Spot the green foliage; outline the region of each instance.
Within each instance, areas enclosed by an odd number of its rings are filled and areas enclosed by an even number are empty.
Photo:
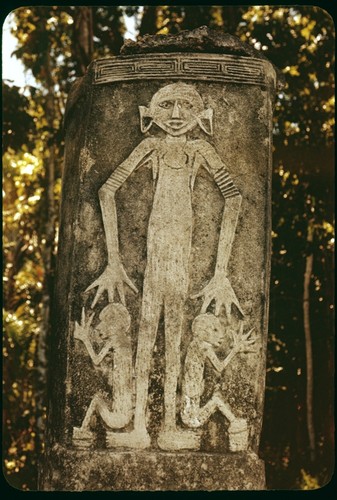
[[[315,489],[331,476],[333,449],[332,385],[333,265],[333,176],[334,98],[333,83],[334,55],[334,29],[332,19],[318,6],[174,6],[114,6],[108,7],[36,6],[19,8],[14,13],[13,33],[19,42],[15,54],[34,75],[37,86],[24,89],[3,85],[4,119],[4,240],[4,422],[6,429],[4,444],[5,471],[11,483],[21,489],[36,489],[36,464],[43,445],[41,438],[45,411],[44,388],[44,343],[48,330],[48,312],[56,252],[63,149],[62,122],[67,94],[74,79],[82,74],[90,59],[118,53],[126,34],[124,18],[134,16],[139,34],[154,33],[168,34],[205,25],[234,34],[264,53],[283,72],[286,84],[276,97],[274,121],[273,212],[273,246],[266,402],[260,455],[266,460],[268,487],[284,489]],[[302,305],[305,258],[311,252],[314,257],[310,304],[314,359],[314,390],[317,455],[316,464],[308,463],[308,441],[305,424],[305,358]],[[314,225],[314,241],[307,242],[308,221]]]
[[[321,486],[320,485],[317,478],[312,476],[303,469],[301,469],[301,480],[299,484],[299,488],[302,490],[312,490],[317,489]]]
[[[3,148],[5,152],[9,148],[15,151],[21,148],[24,144],[32,148],[33,143],[32,139],[35,132],[35,126],[34,119],[27,111],[29,104],[28,98],[19,92],[19,88],[15,86],[11,87],[3,83],[2,87],[3,103],[3,127],[4,131],[3,138]]]
[[[238,29],[240,38],[260,50],[284,73],[286,81],[285,89],[279,93],[275,110],[275,139],[277,146],[282,141],[284,145],[295,147],[305,144],[332,144],[334,129],[334,91],[333,87],[334,79],[334,31],[333,20],[320,7],[304,6],[295,6],[290,8],[266,6],[250,7],[244,15]]]
[[[326,431],[331,425],[323,415],[332,415],[332,389],[331,370],[326,364],[332,344],[333,304],[332,288],[334,235],[333,224],[333,158],[332,143],[334,131],[334,100],[333,77],[334,55],[334,32],[332,19],[318,7],[291,7],[251,6],[243,15],[236,31],[240,38],[263,52],[284,74],[285,86],[278,94],[275,105],[274,122],[273,230],[273,245],[270,308],[270,333],[268,351],[267,385],[264,426],[261,445],[261,452],[267,463],[269,486],[273,488],[297,488],[301,465],[305,464],[324,483],[331,472],[333,443],[331,433]],[[310,291],[310,316],[314,357],[314,415],[317,438],[316,465],[308,462],[308,438],[306,430],[306,367],[303,322],[303,287],[306,256],[311,253],[315,256]],[[310,245],[307,241],[309,221],[314,225],[314,240]],[[328,390],[321,393],[323,386]]]
[[[37,426],[38,413],[36,406],[36,393],[38,385],[36,353],[40,330],[42,287],[44,276],[44,268],[41,256],[41,245],[43,245],[39,229],[39,210],[41,199],[41,185],[42,165],[38,157],[22,149],[17,154],[9,148],[4,157],[3,165],[4,175],[3,187],[4,191],[3,211],[5,226],[3,242],[5,263],[4,268],[4,337],[3,346],[4,390],[3,407],[6,432],[3,444],[6,451],[5,469],[13,485],[27,490],[31,484],[30,472],[36,468]]]

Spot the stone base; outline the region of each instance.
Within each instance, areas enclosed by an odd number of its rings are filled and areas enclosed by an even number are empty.
[[[44,457],[40,490],[49,491],[171,491],[260,490],[265,489],[265,477],[264,462],[253,453],[243,452],[223,454],[191,452],[129,451],[116,451],[68,450],[60,446],[56,446]]]

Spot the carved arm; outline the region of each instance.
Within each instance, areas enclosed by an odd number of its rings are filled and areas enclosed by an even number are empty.
[[[230,352],[224,360],[220,360],[214,351],[214,349],[210,347],[207,348],[207,356],[210,361],[215,369],[220,373],[224,370],[236,355],[241,352],[257,352],[251,346],[256,342],[256,338],[252,338],[251,336],[254,329],[249,330],[246,334],[243,331],[243,323],[241,322],[238,333],[232,332],[233,342],[233,346]]]
[[[225,204],[222,218],[214,276],[208,284],[200,293],[193,296],[193,298],[203,296],[204,298],[201,313],[205,313],[212,300],[215,300],[215,314],[219,316],[222,305],[225,307],[227,318],[231,313],[231,305],[234,303],[243,316],[243,313],[238,300],[227,277],[227,272],[228,262],[231,254],[242,198],[238,190],[234,184],[224,164],[212,145],[205,141],[200,141],[199,146],[199,152],[202,156],[205,162],[205,166],[213,177],[219,188],[225,200]]]
[[[107,290],[110,303],[114,301],[114,294],[117,289],[121,302],[125,304],[124,284],[127,284],[136,294],[138,290],[127,275],[122,264],[119,252],[117,217],[115,198],[115,193],[119,189],[134,170],[145,164],[149,160],[154,148],[154,140],[150,138],[143,140],[132,152],[126,160],[116,168],[108,179],[99,190],[99,199],[102,213],[103,225],[106,239],[108,258],[108,264],[102,275],[89,286],[86,291],[99,287],[92,305],[94,307],[102,293]]]
[[[117,223],[117,216],[115,202],[115,192],[121,187],[132,172],[144,164],[149,158],[154,148],[153,139],[145,139],[136,147],[125,161],[117,167],[111,175],[99,190],[99,197],[103,220],[104,229],[105,233],[108,253],[108,263],[110,264],[114,259],[118,258],[119,251]]]
[[[104,358],[106,356],[113,346],[113,342],[111,341],[106,344],[101,350],[98,354],[96,354],[89,339],[88,338],[86,339],[82,339],[90,357],[96,366],[100,364]]]

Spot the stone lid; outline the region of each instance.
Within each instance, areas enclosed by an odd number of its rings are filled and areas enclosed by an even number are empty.
[[[206,26],[202,26],[193,30],[184,30],[177,34],[160,35],[146,35],[140,38],[136,41],[126,39],[120,51],[120,55],[130,55],[150,53],[177,52],[199,52],[228,54],[242,56],[249,56],[257,58],[266,59],[264,55],[249,45],[240,41],[239,37],[217,30],[212,30]]]
[[[168,53],[177,52],[226,54],[236,56],[242,56],[251,57],[265,61],[272,65],[275,71],[277,78],[277,87],[282,88],[284,84],[284,75],[267,59],[263,53],[243,42],[236,36],[217,30],[213,30],[204,25],[193,30],[184,30],[177,34],[161,35],[146,35],[140,38],[136,41],[126,39],[120,51],[121,55],[126,56],[155,53]]]

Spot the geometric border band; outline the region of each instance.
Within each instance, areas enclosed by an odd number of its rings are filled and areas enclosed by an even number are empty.
[[[267,74],[275,78],[271,64],[260,59],[250,57],[215,54],[195,53],[191,54],[185,53],[144,54],[133,56],[122,56],[96,60],[94,64],[94,85],[120,81],[151,79],[168,79],[197,80],[267,86],[268,82]]]

